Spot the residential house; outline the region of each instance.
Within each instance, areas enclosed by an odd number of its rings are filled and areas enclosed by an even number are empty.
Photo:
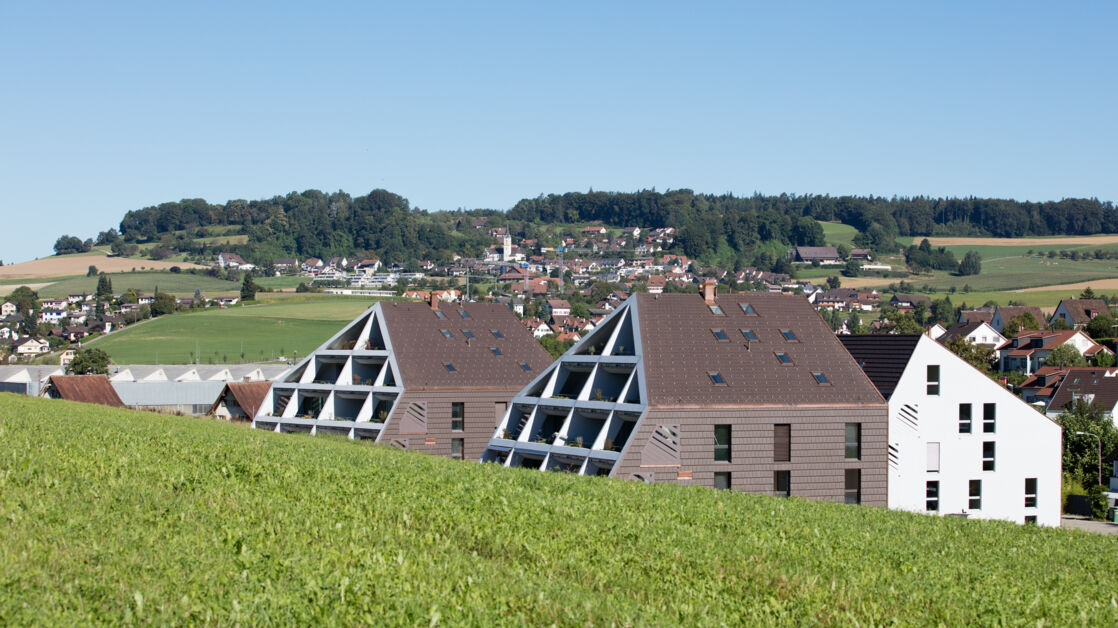
[[[39,355],[49,352],[49,343],[45,340],[34,337],[24,337],[13,342],[12,346],[12,350],[14,354],[20,357],[30,357]]]
[[[15,303],[9,302],[5,302],[0,305],[0,317],[5,318],[9,316],[12,316],[18,313],[18,307]]]
[[[1018,392],[1024,402],[1032,404],[1042,404],[1047,408],[1050,404],[1051,400],[1063,379],[1073,367],[1041,366],[1031,376],[1018,387]]]
[[[1028,405],[999,383],[987,377],[939,343],[923,335],[868,335],[841,337],[842,342],[889,403],[888,508],[918,512],[1059,526],[1061,519],[1062,443],[1060,426]]]
[[[1044,364],[1052,350],[1061,345],[1068,344],[1074,347],[1085,357],[1090,358],[1101,352],[1114,353],[1108,349],[1097,343],[1081,330],[1027,330],[1019,332],[1016,337],[1011,338],[997,348],[1000,371],[1016,371],[1031,374]]]
[[[40,302],[42,310],[48,310],[63,311],[68,309],[69,303],[68,299],[42,299]]]
[[[999,347],[1005,343],[1006,338],[999,333],[989,324],[985,322],[972,322],[958,324],[946,330],[944,334],[936,339],[945,345],[948,341],[961,336],[969,343],[979,345],[986,345],[995,348]]]
[[[569,316],[571,312],[571,305],[567,300],[561,299],[549,299],[547,302],[548,311],[552,319]]]
[[[1110,316],[1109,306],[1101,299],[1065,299],[1061,300],[1048,324],[1053,324],[1060,319],[1074,328],[1083,328],[1095,317],[1101,315]]]
[[[320,258],[312,257],[303,262],[301,269],[307,273],[318,273],[325,267],[325,263]]]
[[[717,294],[714,281],[704,284],[701,294],[635,294],[516,396],[486,449],[483,461],[512,466],[645,481],[702,486],[829,501],[886,505],[886,402],[803,296],[760,293]]]
[[[815,246],[799,246],[794,249],[794,261],[802,263],[807,263],[818,262],[822,264],[838,264],[843,263],[836,247],[828,246],[817,247]]]
[[[926,295],[910,294],[901,294],[897,293],[890,300],[890,305],[903,312],[910,312],[914,310],[918,304],[922,304],[927,307],[931,307],[931,300]]]
[[[236,420],[251,421],[257,414],[272,384],[269,380],[260,382],[227,382],[207,414],[213,416],[227,420]]]
[[[348,260],[345,256],[339,257],[335,256],[330,258],[325,262],[327,266],[336,270],[340,270],[344,271],[350,265]]]
[[[964,310],[960,312],[960,316],[958,322],[964,324],[974,322],[983,322],[992,324],[996,308],[992,307],[982,307],[971,310]]]
[[[1025,313],[1031,314],[1036,320],[1038,324],[1044,324],[1048,317],[1043,312],[1040,307],[1032,306],[998,306],[995,310],[990,325],[1001,334],[1004,330],[1005,326],[1009,321],[1018,316]]]
[[[1115,408],[1118,404],[1118,368],[1082,367],[1073,367],[1067,369],[1065,374],[1047,406],[1047,416],[1057,418],[1069,404],[1081,399],[1103,410],[1104,414],[1113,421],[1115,416]],[[1075,435],[1065,434],[1065,438],[1073,438]]]
[[[932,338],[934,340],[938,340],[947,333],[947,329],[943,327],[940,323],[936,322],[926,328],[925,334]]]
[[[277,258],[273,261],[272,265],[277,273],[281,273],[288,272],[295,269],[298,265],[298,262],[296,258],[284,257],[286,258]]]
[[[649,293],[654,294],[658,294],[663,293],[665,286],[666,288],[667,281],[666,277],[662,275],[649,275],[647,282],[647,288]]]
[[[851,249],[849,254],[849,258],[854,260],[861,261],[872,261],[872,254],[870,249]]]
[[[585,236],[598,235],[603,235],[607,233],[606,227],[602,226],[590,226],[582,229],[581,233]]]
[[[382,267],[382,264],[380,260],[375,258],[369,258],[361,260],[356,266],[358,272],[367,274],[374,273]]]
[[[219,267],[236,269],[240,268],[246,264],[245,260],[238,254],[229,252],[223,252],[219,254],[217,259]]]
[[[640,236],[641,230],[639,227],[627,227],[622,230],[622,234],[629,237],[636,238]]]
[[[273,384],[253,422],[254,427],[284,432],[337,433],[407,449],[456,458],[478,459],[512,395],[551,363],[550,356],[506,307],[495,303],[444,304],[433,298],[429,303],[381,301],[375,304]]]
[[[522,321],[527,330],[531,333],[534,338],[538,339],[544,336],[553,334],[554,332],[548,324],[540,319],[534,317],[525,319]]]
[[[40,320],[43,322],[53,324],[58,324],[67,314],[65,311],[44,309],[40,311]]]
[[[90,295],[82,294],[71,294],[66,298],[70,304],[81,304],[89,299]]]

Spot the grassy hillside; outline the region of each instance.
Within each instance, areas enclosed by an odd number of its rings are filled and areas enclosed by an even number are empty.
[[[1118,585],[1118,539],[1085,533],[917,515],[709,490],[542,473],[448,460],[336,439],[256,432],[242,426],[5,395],[0,398],[0,618],[4,625],[148,622],[227,624],[621,624],[999,624],[1114,625],[1118,612],[1111,600]]]
[[[298,302],[270,304],[180,313],[143,322],[91,342],[87,345],[105,350],[116,363],[190,363],[197,349],[202,363],[239,362],[243,349],[245,361],[257,361],[285,355],[290,358],[294,350],[304,357],[372,304],[372,300],[353,298],[317,299]]]
[[[172,273],[168,271],[142,272],[109,273],[105,275],[111,279],[114,292],[119,294],[133,288],[147,295],[152,295],[157,286],[161,292],[166,292],[181,296],[193,296],[195,289],[201,289],[205,296],[212,297],[223,295],[239,294],[240,283],[218,279],[209,276],[186,273]],[[38,290],[41,298],[61,298],[70,294],[94,292],[99,278],[82,276],[60,280]]]

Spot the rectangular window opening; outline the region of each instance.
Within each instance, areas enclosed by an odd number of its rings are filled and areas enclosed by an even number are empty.
[[[464,438],[451,438],[451,457],[460,460],[464,459]]]
[[[812,374],[818,385],[829,385],[831,384],[823,372],[813,372]]]
[[[464,310],[458,310],[458,312],[463,319],[469,319],[470,317],[469,313]]]
[[[775,424],[773,432],[773,460],[776,462],[786,462],[790,461],[790,456],[791,444],[790,440],[791,432],[791,424]]]
[[[520,363],[519,365],[524,371],[529,372],[532,370],[529,364],[525,363]]]
[[[441,319],[445,319],[447,318],[445,313],[437,310],[434,312],[437,318]]]
[[[927,442],[927,472],[940,472],[940,442]]]
[[[456,372],[456,369],[452,363],[444,363],[444,366],[448,372]]]
[[[789,329],[781,329],[780,332],[781,334],[787,342],[798,342],[797,338],[793,331]]]
[[[983,433],[995,433],[996,429],[996,403],[985,403],[983,406]]]
[[[775,355],[781,365],[786,366],[790,366],[794,365],[794,364],[791,358],[788,354],[781,352],[776,352]]]
[[[958,429],[959,433],[972,433],[972,405],[968,403],[962,403],[958,405],[959,413],[959,425]]]
[[[746,340],[751,342],[755,342],[759,341],[758,335],[751,329],[740,329],[741,333]]]
[[[741,303],[740,306],[744,314],[748,316],[758,316],[756,311],[751,304],[747,303]]]
[[[731,425],[714,425],[714,460],[722,462],[731,462],[731,447],[732,429]]]
[[[845,469],[845,479],[844,502],[847,504],[856,505],[861,503],[861,494],[860,490],[861,484],[861,469]]]
[[[724,316],[724,313],[720,306],[712,304],[708,307],[713,315]]]
[[[719,386],[725,386],[727,385],[722,375],[718,372],[708,372],[708,375],[714,385]]]
[[[492,352],[494,356],[501,356],[503,355],[499,348],[495,347],[490,347],[490,351]]]
[[[711,329],[712,333],[718,342],[729,342],[729,339],[726,333],[723,329]]]
[[[475,336],[472,331],[463,329],[462,331],[464,335],[467,339],[473,339]]]
[[[1025,507],[1029,508],[1033,508],[1037,506],[1037,478],[1025,478]]]
[[[492,332],[491,333],[494,337],[498,339],[502,339],[504,337],[502,333],[498,330],[494,329],[490,331]]]
[[[790,497],[791,493],[790,488],[790,471],[786,470],[779,471],[774,471],[774,482],[773,495],[781,497]]]
[[[714,488],[721,490],[730,490],[731,486],[731,472],[714,472]]]
[[[861,423],[845,423],[845,459],[850,460],[859,460],[861,456]]]
[[[982,480],[969,480],[969,508],[972,510],[981,510],[982,494]]]
[[[940,395],[940,365],[927,365],[927,386],[926,393],[929,395]]]
[[[451,430],[457,432],[464,431],[464,402],[451,402]]]
[[[983,444],[983,456],[982,469],[985,471],[995,471],[995,447],[996,445],[994,441],[985,441]]]
[[[446,339],[450,339],[453,337],[450,331],[446,329],[441,329],[440,332]]]
[[[939,512],[939,481],[926,481],[926,511]]]

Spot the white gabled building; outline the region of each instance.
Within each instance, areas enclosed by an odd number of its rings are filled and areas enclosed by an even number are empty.
[[[1059,526],[1061,509],[1062,433],[1058,425],[928,336],[874,335],[841,337],[842,342],[889,402],[888,507],[901,510]]]

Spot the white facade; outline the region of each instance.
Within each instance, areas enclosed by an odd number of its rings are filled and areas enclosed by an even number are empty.
[[[1000,519],[1023,523],[1032,516],[1039,525],[1060,526],[1062,444],[1060,427],[938,343],[922,335],[890,399],[888,507],[917,512],[937,512],[941,515],[964,514],[977,519]],[[984,470],[984,443],[993,442],[993,470]],[[961,433],[962,405],[970,404],[970,433]],[[980,507],[971,507],[971,481],[980,481]],[[929,482],[938,482],[936,494],[938,511],[929,510]],[[929,382],[929,366],[939,366],[938,387]],[[1036,494],[1032,499],[1026,497],[1027,479],[1035,479]],[[993,404],[993,426],[985,421],[986,404]],[[1035,506],[1026,506],[1027,501],[1035,502]]]
[[[990,325],[990,324],[983,322],[965,336],[968,343],[975,344],[980,344],[993,345],[995,348],[1003,344],[1007,339]]]

